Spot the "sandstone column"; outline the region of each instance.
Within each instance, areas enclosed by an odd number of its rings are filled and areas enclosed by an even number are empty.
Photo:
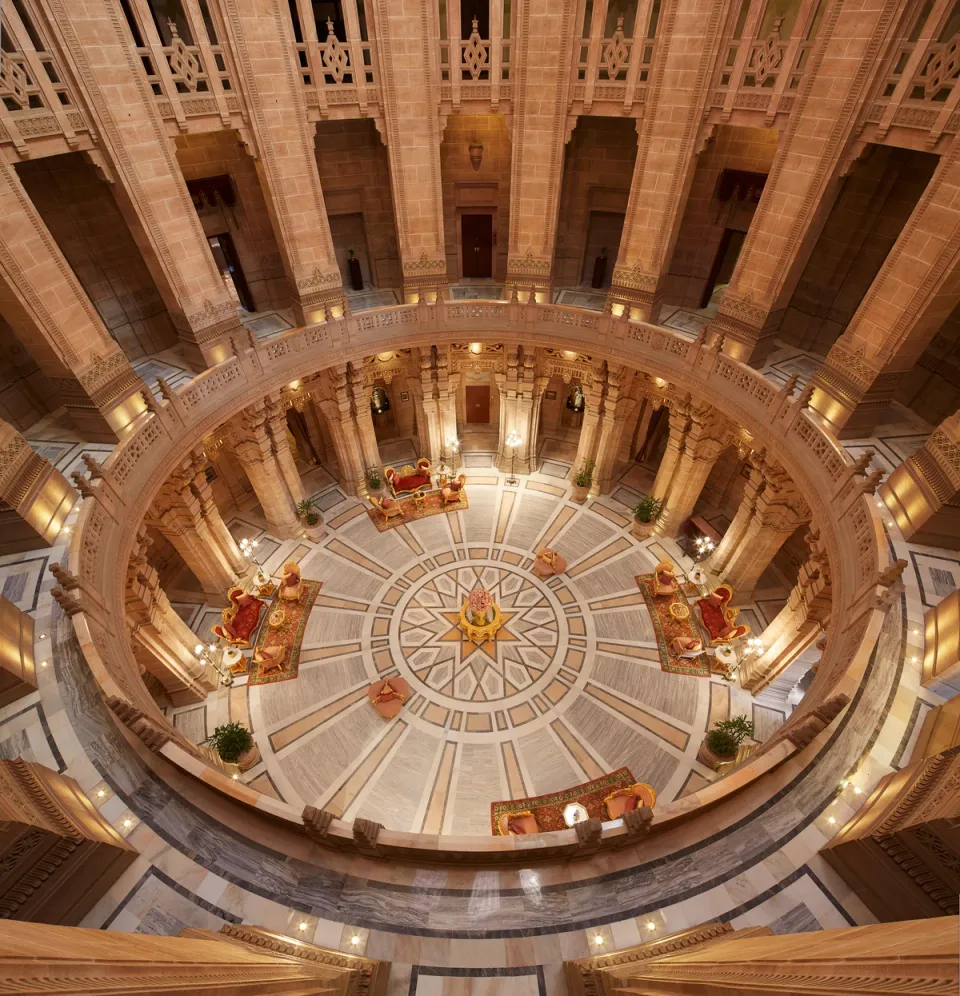
[[[354,418],[364,464],[364,473],[371,468],[382,469],[377,440],[370,405],[370,388],[365,385],[361,371],[351,364],[349,377],[350,389],[353,399]]]
[[[36,663],[34,656],[35,630],[34,617],[0,594],[0,631],[5,635],[0,644],[0,709],[37,690]]]
[[[759,637],[765,649],[761,656],[745,658],[739,672],[743,688],[755,695],[761,691],[772,681],[801,653],[809,647],[819,638],[830,618],[832,592],[829,563],[825,553],[820,549],[817,534],[808,534],[808,540],[812,549],[811,555],[800,570],[798,580],[788,598],[787,603]]]
[[[366,496],[365,475],[362,458],[357,438],[356,425],[352,412],[351,397],[348,385],[346,364],[328,370],[325,385],[320,389],[327,395],[316,399],[316,403],[324,415],[338,461],[341,487],[346,494]]]
[[[150,673],[161,685],[175,706],[204,701],[208,693],[217,688],[218,678],[212,666],[204,666],[193,652],[199,640],[173,609],[160,585],[156,570],[149,564],[146,553],[150,540],[142,526],[138,534],[138,543],[128,567],[125,604],[127,624],[134,645],[134,655],[142,669]]]
[[[279,538],[290,538],[300,535],[301,529],[296,503],[299,499],[293,495],[274,446],[273,436],[268,426],[269,416],[263,401],[248,407],[232,420],[227,431],[230,443],[246,473],[263,510],[270,532]]]
[[[295,506],[305,498],[301,477],[288,437],[289,432],[285,408],[278,393],[264,398],[265,427],[271,442],[271,446],[287,489]]]
[[[941,423],[920,449],[896,467],[879,487],[878,495],[895,519],[906,540],[924,545],[960,549],[960,410]]]
[[[657,48],[646,93],[643,118],[638,123],[638,149],[624,226],[608,299],[623,304],[640,320],[658,320],[664,280],[670,265],[705,128],[705,110],[713,93],[717,63],[726,35],[726,25],[734,6],[724,0],[674,0],[663,4],[657,31]],[[646,26],[641,26],[639,12],[631,61],[638,56]]]
[[[576,31],[576,4],[554,0],[530,0],[517,8],[517,35],[512,47],[513,113],[509,240],[507,263],[507,284],[526,290],[535,285],[540,290],[549,288],[555,246],[566,134],[571,45]]]
[[[438,463],[445,450],[439,406],[436,372],[433,365],[433,358],[429,349],[422,349],[420,353],[421,404],[424,423],[420,433],[420,443],[421,455],[426,456],[433,463]]]
[[[26,439],[7,422],[0,420],[0,556],[53,545],[58,539],[61,529],[77,498],[77,494],[58,469],[32,449]]]
[[[652,496],[664,503],[680,459],[690,424],[690,405],[684,401],[667,406],[665,413],[667,420],[667,441],[655,478],[651,492]]]
[[[709,567],[736,590],[738,597],[747,598],[751,595],[760,576],[767,568],[782,545],[797,528],[810,519],[810,510],[781,466],[758,457],[750,472],[750,478],[734,519],[711,558]]]
[[[811,404],[828,421],[841,438],[869,436],[882,421],[902,375],[910,371],[960,300],[960,140],[955,139],[948,153],[944,155],[911,216],[852,319],[810,382],[816,387]]]
[[[830,210],[845,167],[852,158],[862,106],[881,68],[892,22],[903,5],[897,0],[865,0],[855,6],[834,3],[825,7],[814,46],[786,126],[781,133],[774,162],[718,314],[707,329],[725,335],[725,352],[760,366],[769,353],[781,319],[814,243]]]
[[[343,306],[344,294],[321,187],[314,145],[315,126],[307,116],[305,89],[295,62],[297,56],[292,22],[286,5],[269,0],[222,0],[224,22],[244,89],[250,119],[249,150],[253,154],[283,260],[297,322],[305,324],[324,320],[324,304]]]
[[[447,285],[440,164],[441,125],[438,116],[439,96],[438,9],[426,0],[401,0],[393,3],[378,3],[373,6],[379,60],[382,71],[383,114],[405,294],[407,300],[416,300],[421,293],[432,297]]]
[[[92,0],[88,3],[50,0],[50,7],[65,43],[65,57],[83,83],[89,112],[97,127],[100,149],[96,160],[116,187],[117,199],[178,331],[181,347],[189,363],[198,371],[231,355],[230,336],[239,330],[236,305],[227,292],[190,197],[156,99],[137,54],[119,0]]]
[[[249,565],[225,523],[214,499],[212,489],[207,479],[205,471],[208,461],[203,449],[199,447],[192,451],[183,465],[183,473],[188,476],[190,489],[199,502],[201,514],[206,523],[210,536],[219,549],[223,559],[235,574],[241,575],[245,573]]]
[[[145,386],[107,330],[19,180],[12,165],[0,162],[0,311],[24,347],[57,390],[57,402],[65,405],[81,437],[94,441],[114,442],[146,408],[140,392]]]
[[[229,588],[238,582],[238,572],[222,547],[204,512],[200,498],[192,487],[193,469],[189,460],[170,476],[155,499],[146,517],[147,524],[158,530],[174,547],[206,593],[223,596]]]
[[[516,347],[508,349],[507,374],[502,379],[498,376],[501,411],[496,465],[501,472],[527,474],[533,469],[535,462],[536,430],[532,424],[535,356],[532,349],[523,348],[522,356]],[[506,445],[506,440],[512,431],[520,438],[520,444],[513,448]]]
[[[687,430],[683,438],[683,445],[664,495],[663,504],[655,525],[655,532],[660,535],[672,537],[679,536],[686,521],[691,517],[703,487],[718,456],[727,444],[727,424],[718,412],[711,408],[701,409],[691,408]],[[671,423],[671,442],[673,436]]]
[[[591,368],[587,378],[581,382],[585,403],[576,457],[570,471],[571,480],[590,461],[595,460],[597,440],[597,432],[599,424],[604,379],[605,375],[602,361],[598,362]],[[594,468],[594,480],[596,475]]]
[[[616,471],[620,461],[624,438],[627,434],[627,428],[632,425],[639,401],[630,396],[634,375],[625,366],[608,366],[606,391],[604,399],[599,441],[597,451],[595,481],[596,493],[610,494],[616,483]]]

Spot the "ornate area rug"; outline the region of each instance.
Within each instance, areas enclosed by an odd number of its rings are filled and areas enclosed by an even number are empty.
[[[624,767],[586,783],[543,796],[491,802],[491,825],[493,835],[500,835],[499,822],[502,814],[527,810],[534,815],[541,832],[568,829],[563,820],[563,809],[569,802],[579,802],[586,808],[590,818],[605,819],[602,809],[604,799],[612,792],[620,788],[630,788],[636,781],[628,768]]]
[[[386,531],[411,521],[437,514],[470,508],[465,489],[461,489],[458,502],[444,503],[439,490],[426,492],[422,503],[418,508],[413,497],[398,499],[402,514],[385,520],[377,510],[371,507],[367,509],[367,513],[377,529],[381,532]]]
[[[656,634],[661,667],[664,672],[704,677],[710,677],[709,655],[702,654],[695,658],[678,657],[671,648],[670,643],[675,637],[692,637],[701,641],[705,647],[706,641],[700,631],[695,615],[695,611],[681,589],[672,597],[655,597],[653,593],[653,574],[634,576],[644,597]],[[669,613],[669,604],[678,601],[687,606],[689,614],[686,619],[678,620]]]
[[[256,670],[251,670],[248,685],[272,683],[297,678],[301,648],[306,623],[323,582],[303,579],[301,583],[305,590],[298,602],[285,602],[280,606],[278,594],[275,594],[263,619],[255,648],[262,649],[265,645],[285,647],[287,651],[281,670],[272,670],[266,674],[260,673],[264,665],[258,665]],[[285,616],[283,624],[277,628],[270,628],[269,623],[270,614],[282,606]]]

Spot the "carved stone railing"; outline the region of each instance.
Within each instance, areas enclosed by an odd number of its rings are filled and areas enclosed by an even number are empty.
[[[79,581],[71,618],[83,654],[116,716],[119,701],[137,710],[141,728],[151,731],[151,749],[223,794],[300,828],[303,814],[216,771],[199,754],[185,749],[141,681],[125,629],[123,577],[115,565],[128,561],[137,529],[153,496],[182,456],[239,409],[288,383],[324,368],[396,348],[477,340],[566,349],[631,365],[669,382],[697,402],[715,405],[748,432],[755,447],[763,447],[787,470],[808,503],[831,565],[833,620],[813,685],[787,723],[745,764],[697,792],[657,808],[652,822],[609,823],[591,837],[565,831],[530,837],[444,837],[387,831],[367,821],[351,824],[332,818],[315,819],[309,833],[327,846],[431,860],[496,861],[543,858],[635,842],[639,834],[658,834],[756,783],[799,752],[795,765],[813,758],[828,735],[823,732],[838,710],[824,708],[839,696],[853,699],[868,665],[889,601],[889,586],[881,583],[888,558],[881,525],[851,462],[807,407],[809,392],[798,398],[722,352],[664,328],[574,308],[517,302],[444,302],[387,308],[297,329],[262,343],[235,342],[234,355],[154,405],[104,463],[101,477],[90,486],[70,547],[69,570]],[[156,737],[156,731],[170,728],[171,738]]]

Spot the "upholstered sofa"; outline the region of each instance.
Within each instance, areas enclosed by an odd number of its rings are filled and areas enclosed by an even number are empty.
[[[228,592],[229,606],[222,611],[222,622],[212,628],[212,632],[232,645],[245,648],[250,646],[250,640],[259,622],[261,612],[265,603],[255,595],[245,592],[241,586],[231,588]]]
[[[735,623],[739,609],[728,605],[735,590],[729,585],[721,584],[703,598],[699,599],[695,603],[700,614],[700,619],[704,629],[709,634],[711,645],[726,643],[747,635],[750,631],[749,625]]]
[[[394,497],[411,494],[431,487],[431,462],[426,458],[419,458],[415,467],[409,465],[402,467],[399,473],[394,467],[385,467],[384,475],[391,492]]]

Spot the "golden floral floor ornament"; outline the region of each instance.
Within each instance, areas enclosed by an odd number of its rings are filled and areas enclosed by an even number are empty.
[[[630,788],[636,781],[628,768],[624,767],[585,783],[541,796],[491,802],[491,826],[493,835],[501,835],[499,827],[501,818],[505,813],[528,811],[534,815],[540,832],[545,832],[568,829],[564,821],[563,813],[566,806],[571,803],[579,803],[587,809],[588,818],[606,820],[606,815],[603,811],[603,801],[612,792],[621,788]]]
[[[671,596],[653,596],[654,574],[635,576],[652,620],[656,636],[661,668],[664,672],[703,677],[710,677],[710,665],[708,656],[704,653],[692,658],[680,657],[672,651],[671,642],[675,637],[688,637],[699,640],[705,646],[704,638],[698,627],[696,619],[682,590]]]
[[[469,509],[469,503],[465,489],[461,488],[458,501],[446,502],[439,491],[422,493],[422,500],[418,501],[413,497],[390,500],[399,502],[402,515],[386,519],[375,509],[371,508],[365,510],[378,531],[384,532],[408,522],[447,512]]]
[[[302,579],[301,586],[303,590],[297,602],[283,601],[283,621],[277,626],[262,625],[256,643],[256,650],[261,650],[266,646],[279,646],[286,649],[281,669],[268,669],[263,665],[251,671],[248,684],[252,685],[273,683],[296,678],[298,674],[300,653],[306,624],[311,610],[324,582]],[[279,608],[279,596],[275,595],[266,617],[271,618]]]

